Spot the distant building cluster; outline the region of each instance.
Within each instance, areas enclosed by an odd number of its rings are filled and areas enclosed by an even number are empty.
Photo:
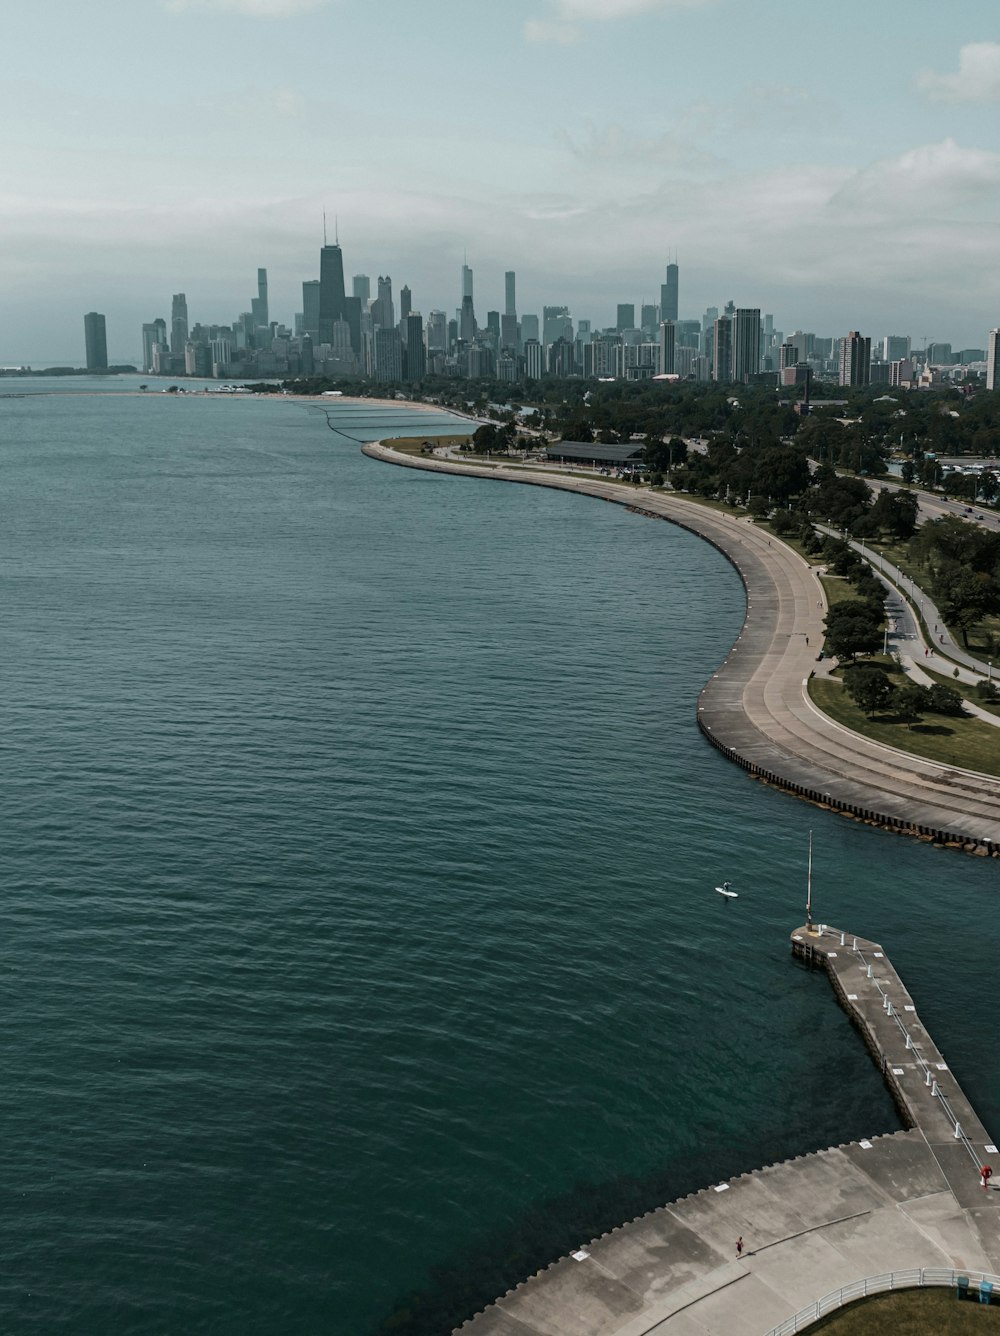
[[[230,378],[302,377],[365,377],[384,382],[418,382],[430,376],[519,382],[557,376],[639,381],[663,378],[805,387],[815,378],[850,386],[875,384],[914,389],[943,382],[982,381],[997,389],[1000,331],[991,331],[987,348],[953,349],[949,343],[933,342],[916,351],[909,336],[889,334],[877,342],[855,330],[839,338],[776,329],[772,315],[731,302],[706,309],[699,318],[680,319],[679,264],[667,263],[657,302],[618,304],[614,325],[596,329],[588,319],[574,319],[567,305],[544,306],[540,314],[518,313],[516,273],[505,273],[503,311],[489,310],[482,324],[476,314],[473,269],[462,264],[459,300],[452,314],[435,308],[425,316],[413,308],[411,289],[404,285],[395,298],[391,276],[354,275],[348,295],[341,246],[323,241],[317,276],[302,283],[302,307],[290,327],[270,318],[267,269],[257,270],[257,292],[243,313],[226,325],[190,323],[185,293],[173,295],[169,322],[162,316],[142,326],[142,370],[149,375]],[[87,369],[108,368],[104,317],[91,311],[85,318]]]

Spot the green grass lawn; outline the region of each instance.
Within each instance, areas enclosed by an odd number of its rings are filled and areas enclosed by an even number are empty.
[[[861,1301],[808,1327],[809,1333],[822,1331],[825,1336],[967,1336],[971,1334],[1000,1332],[1000,1307],[980,1305],[969,1300],[958,1301],[950,1289],[917,1289],[888,1294]]]
[[[837,722],[854,731],[873,740],[942,764],[1000,776],[1000,729],[972,717],[956,718],[928,713],[921,722],[909,727],[890,713],[877,715],[872,721],[857,707],[837,677],[817,677],[809,680],[810,697],[819,708]],[[877,660],[896,685],[905,679],[897,665]]]

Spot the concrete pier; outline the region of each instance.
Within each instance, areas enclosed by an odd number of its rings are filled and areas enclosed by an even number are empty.
[[[891,1272],[907,1272],[915,1285],[927,1276],[950,1277],[955,1269],[975,1275],[1000,1273],[1000,1185],[984,1192],[978,1167],[987,1158],[999,1169],[994,1145],[918,1016],[910,996],[879,945],[827,927],[813,933],[803,927],[791,934],[794,955],[827,971],[837,996],[862,1033],[911,1130],[836,1147],[748,1173],[665,1206],[589,1242],[520,1285],[456,1330],[464,1336],[767,1336],[824,1295]],[[736,1257],[735,1240],[744,1238],[744,1255]]]

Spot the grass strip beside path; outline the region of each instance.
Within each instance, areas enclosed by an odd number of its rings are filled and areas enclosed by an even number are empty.
[[[872,721],[858,708],[837,678],[813,677],[809,682],[810,699],[827,715],[850,730],[875,741],[944,765],[957,767],[1000,777],[1000,729],[974,718],[926,714],[921,722],[908,727],[891,713],[880,714]]]
[[[971,1300],[958,1301],[951,1289],[913,1289],[884,1295],[861,1301],[808,1327],[809,1334],[821,1332],[826,1336],[983,1336],[987,1333],[1000,1333],[1000,1307],[982,1305]]]

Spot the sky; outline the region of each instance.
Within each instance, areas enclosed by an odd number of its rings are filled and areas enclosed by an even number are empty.
[[[600,326],[614,323],[617,302],[657,301],[669,258],[680,264],[680,316],[691,319],[728,300],[774,313],[777,328],[829,335],[898,333],[977,348],[1000,322],[1000,13],[994,0],[842,0],[829,4],[769,0],[49,0],[44,5],[5,5],[0,122],[0,364],[83,363],[83,313],[105,312],[112,361],[137,359],[142,321],[170,317],[171,293],[185,291],[192,322],[227,323],[249,307],[258,265],[268,268],[271,316],[289,324],[301,305],[301,281],[317,277],[324,211],[340,237],[346,274],[391,275],[395,292],[408,283],[416,311],[456,310],[464,257],[474,270],[477,318],[502,307],[504,270],[517,271],[519,313],[559,303]]]

